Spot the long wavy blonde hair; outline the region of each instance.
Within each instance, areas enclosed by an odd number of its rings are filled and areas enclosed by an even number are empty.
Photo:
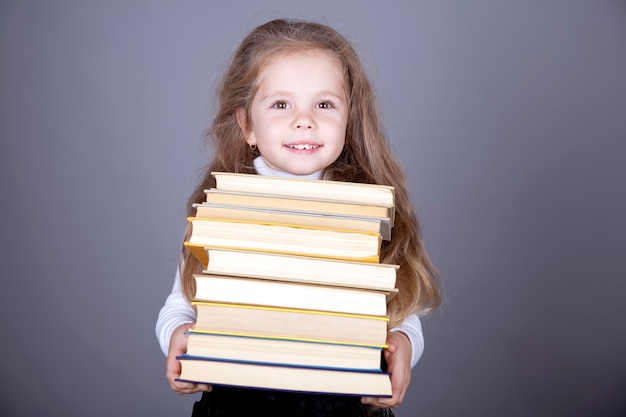
[[[243,109],[248,118],[251,103],[257,90],[257,79],[260,72],[269,61],[279,55],[310,49],[321,49],[334,53],[343,65],[348,94],[349,108],[345,147],[338,159],[324,171],[324,178],[335,180],[390,185],[396,188],[396,216],[392,240],[383,242],[381,250],[381,262],[399,265],[397,284],[399,292],[389,303],[390,326],[398,325],[406,316],[415,313],[424,314],[440,306],[441,299],[434,268],[430,261],[424,246],[418,222],[410,200],[404,173],[383,129],[373,90],[358,55],[350,44],[340,33],[325,25],[314,22],[278,19],[259,26],[246,36],[234,55],[218,89],[218,109],[207,136],[214,148],[214,158],[207,166],[202,179],[189,199],[188,216],[194,216],[193,203],[200,203],[206,198],[203,190],[216,186],[210,172],[217,171],[255,173],[252,162],[259,152],[248,147],[236,117],[237,109]],[[181,278],[183,291],[188,300],[192,300],[195,290],[193,274],[201,272],[203,266],[183,245],[181,261]],[[185,238],[189,238],[189,227]]]

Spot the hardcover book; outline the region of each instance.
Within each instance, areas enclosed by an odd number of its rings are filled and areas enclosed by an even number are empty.
[[[332,286],[349,287],[378,290],[391,292],[395,291],[396,277],[398,265],[367,262],[347,261],[317,257],[300,256],[277,253],[206,247],[208,263],[203,273],[210,274],[262,278],[294,282],[311,283]]]
[[[391,382],[388,374],[378,370],[363,370],[279,365],[256,362],[215,360],[184,355],[177,358],[181,361],[181,374],[178,380],[199,383],[218,385],[241,386],[255,388],[314,393],[328,393],[346,395],[385,397],[391,397]]]
[[[296,309],[203,302],[196,301],[192,303],[197,311],[197,320],[194,330],[198,332],[308,341],[381,347],[386,347],[388,317],[384,316],[371,316]]]
[[[312,284],[300,283],[254,278],[235,277],[219,275],[199,274],[193,276],[196,283],[195,300],[223,303],[246,304],[274,307],[293,308],[353,314],[385,316],[387,312],[387,299],[391,293],[356,288],[334,287]]]

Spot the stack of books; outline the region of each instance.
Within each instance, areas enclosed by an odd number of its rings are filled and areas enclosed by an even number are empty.
[[[203,273],[194,276],[196,287],[194,302],[197,312],[197,323],[189,333],[187,353],[179,357],[182,367],[180,380],[203,383],[280,390],[365,396],[391,397],[390,376],[381,369],[381,354],[386,342],[388,318],[387,302],[397,291],[395,287],[397,266],[379,263],[381,241],[390,239],[394,216],[394,189],[389,186],[214,172],[217,187],[206,191],[206,201],[196,205],[196,216],[189,219],[193,230],[185,246],[204,264]]]

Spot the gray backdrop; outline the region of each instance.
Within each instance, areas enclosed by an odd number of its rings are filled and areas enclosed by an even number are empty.
[[[3,287],[0,293],[1,376],[0,411],[1,416],[65,415],[70,416],[187,416],[196,397],[174,395],[164,377],[164,359],[153,332],[157,313],[171,287],[183,230],[186,200],[208,156],[201,137],[211,118],[213,85],[234,48],[249,29],[269,19],[282,16],[315,19],[334,26],[354,42],[366,62],[379,94],[386,124],[406,168],[428,248],[444,279],[446,296],[442,310],[424,320],[427,347],[421,362],[414,368],[407,400],[397,411],[397,416],[610,416],[626,410],[625,257],[626,23],[626,4],[618,1],[420,1],[390,2],[198,1],[3,1],[0,10],[1,159],[0,163]]]

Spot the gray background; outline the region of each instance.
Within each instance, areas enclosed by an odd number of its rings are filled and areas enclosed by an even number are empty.
[[[337,2],[251,1],[3,1],[0,7],[0,166],[3,288],[0,293],[1,377],[0,416],[77,415],[163,416],[189,415],[194,397],[173,394],[164,377],[164,359],[153,332],[157,313],[171,287],[184,225],[185,202],[208,156],[201,139],[211,117],[213,86],[236,45],[250,28],[280,16],[316,19],[335,27],[354,42],[371,72],[394,145],[406,168],[428,247],[444,278],[446,297],[443,309],[424,320],[427,346],[398,416],[610,416],[626,409],[625,211],[626,101],[626,3],[615,1],[473,1]]]

